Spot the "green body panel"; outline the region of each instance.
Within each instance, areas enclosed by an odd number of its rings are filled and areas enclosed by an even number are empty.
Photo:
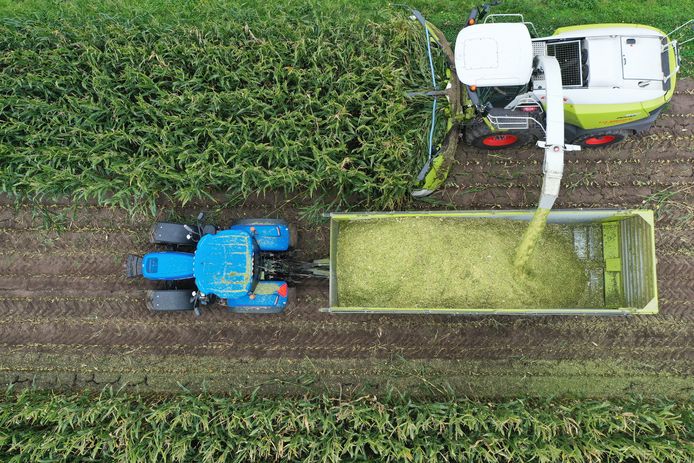
[[[458,131],[456,122],[460,119],[462,112],[460,105],[460,98],[465,96],[459,92],[456,78],[454,74],[454,57],[452,49],[445,36],[436,26],[425,20],[425,26],[429,34],[429,41],[440,48],[446,57],[448,64],[446,75],[449,81],[446,87],[448,93],[446,97],[449,105],[443,111],[447,120],[445,137],[441,144],[437,147],[437,151],[429,166],[428,170],[414,192],[427,192],[425,195],[439,188],[446,180],[457,149],[458,137]]]
[[[330,307],[322,310],[339,313],[399,313],[422,314],[428,313],[443,314],[512,314],[573,315],[608,315],[653,314],[658,312],[655,260],[654,223],[652,211],[642,210],[591,209],[585,210],[553,210],[548,217],[548,222],[570,225],[602,224],[602,230],[600,247],[604,263],[605,305],[600,307],[539,309],[531,307],[519,309],[461,307],[457,308],[417,308],[341,307],[337,297],[337,242],[341,224],[351,221],[385,218],[430,217],[449,217],[473,220],[477,218],[515,220],[529,222],[535,210],[499,211],[446,211],[412,212],[342,213],[330,214]],[[393,259],[399,258],[394,254]]]
[[[449,166],[442,167],[445,160],[444,156],[438,155],[433,160],[429,171],[422,182],[421,188],[434,191],[443,185],[448,175]]]
[[[565,104],[565,122],[579,127],[585,129],[595,129],[604,128],[636,121],[649,117],[649,112],[645,110],[641,103],[627,103],[625,104],[589,104],[575,105]],[[661,98],[659,106],[665,103]]]
[[[654,31],[665,36],[666,34],[662,31],[652,26],[644,25],[640,24],[620,23],[598,23],[596,24],[590,24],[567,26],[559,28],[554,31],[553,35],[557,35],[568,32],[590,29],[615,28],[629,27],[640,28],[649,30]]]
[[[619,307],[623,302],[622,281],[621,276],[622,266],[619,235],[619,224],[616,222],[607,222],[602,224],[603,248],[603,254],[605,263],[604,276],[605,306],[614,308]]]

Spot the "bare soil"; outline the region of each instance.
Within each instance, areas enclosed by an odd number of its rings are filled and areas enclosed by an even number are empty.
[[[677,393],[688,394],[686,383],[694,372],[694,79],[681,80],[672,103],[651,131],[610,148],[569,153],[558,208],[599,207],[651,207],[657,210],[656,234],[660,315],[622,318],[566,317],[486,317],[367,315],[329,315],[318,310],[327,306],[327,283],[313,282],[299,286],[295,303],[281,316],[233,315],[216,306],[197,319],[191,313],[153,314],[144,308],[144,293],[153,283],[124,277],[123,258],[127,253],[143,254],[152,248],[147,242],[151,218],[128,216],[127,212],[91,205],[73,205],[63,202],[16,206],[6,198],[0,202],[0,382],[34,382],[45,385],[84,385],[96,374],[111,378],[107,383],[127,384],[138,371],[151,380],[145,385],[152,390],[171,388],[171,382],[162,379],[167,373],[216,382],[243,369],[248,384],[267,379],[267,373],[254,375],[254,362],[281,361],[285,369],[298,362],[322,362],[331,366],[321,376],[335,383],[356,376],[350,364],[386,365],[395,358],[410,361],[436,361],[455,369],[459,361],[506,361],[543,362],[544,377],[552,377],[552,365],[584,363],[632,365],[646,392],[668,381],[657,375],[677,378]],[[464,145],[445,188],[434,196],[433,203],[413,204],[411,208],[501,209],[532,208],[537,200],[541,179],[542,151],[531,146],[513,152],[489,153]],[[328,230],[324,223],[302,220],[301,209],[293,199],[277,195],[254,198],[238,208],[216,210],[218,205],[204,204],[168,208],[163,204],[160,219],[192,219],[200,208],[212,211],[210,220],[223,226],[240,217],[281,217],[298,224],[300,239],[298,258],[311,259],[328,256]],[[510,389],[507,384],[521,384],[524,371],[516,371],[503,389],[503,393],[520,392],[523,388]],[[216,371],[208,365],[216,363],[242,362],[245,366]],[[625,372],[614,372],[622,389],[628,389]],[[479,387],[494,393],[494,381],[482,381]],[[556,371],[557,392],[562,392],[563,374]],[[173,362],[187,373],[171,371]],[[602,378],[611,376],[610,369],[598,373]],[[450,371],[451,378],[460,376],[460,371]],[[445,375],[444,366],[434,374]],[[126,366],[106,358],[130,363]]]

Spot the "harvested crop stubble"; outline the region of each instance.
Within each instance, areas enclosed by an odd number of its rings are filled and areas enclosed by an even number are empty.
[[[156,199],[170,198],[182,203],[222,190],[235,199],[258,191],[277,190],[335,194],[338,199],[376,207],[394,207],[405,198],[423,158],[430,100],[407,98],[406,92],[425,87],[430,80],[420,25],[399,16],[379,23],[353,20],[325,9],[296,6],[278,6],[269,17],[259,15],[253,8],[218,1],[196,6],[206,10],[192,21],[162,20],[146,16],[81,14],[74,12],[40,19],[0,19],[0,191],[27,197],[71,196],[129,208],[155,207]]]
[[[337,255],[338,300],[340,306],[356,306],[402,308],[538,308],[577,307],[589,305],[588,280],[584,264],[575,256],[569,229],[559,225],[548,225],[523,274],[514,270],[514,256],[528,223],[494,219],[466,219],[423,217],[354,220],[340,225]]]

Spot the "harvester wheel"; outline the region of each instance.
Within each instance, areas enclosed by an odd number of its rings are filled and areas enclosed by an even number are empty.
[[[571,144],[579,145],[583,148],[597,148],[612,145],[620,142],[626,139],[632,132],[625,130],[605,130],[607,131],[592,132],[581,136],[572,141]]]
[[[465,142],[479,148],[489,150],[498,150],[522,146],[529,143],[532,139],[532,135],[524,131],[512,130],[493,132],[485,123],[476,123],[466,129],[465,136]]]

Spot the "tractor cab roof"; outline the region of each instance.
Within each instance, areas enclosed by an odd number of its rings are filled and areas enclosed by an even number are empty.
[[[491,23],[489,24],[477,24],[463,28],[458,34],[455,45],[455,62],[457,75],[460,81],[469,86],[485,87],[498,86],[514,86],[523,85],[529,82],[533,68],[533,49],[531,37],[527,27],[522,23]]]
[[[253,256],[254,252],[253,239],[247,232],[239,230],[224,230],[216,233],[204,235],[198,243],[194,257],[193,271],[197,287],[202,293],[215,295],[221,298],[232,299],[244,296],[251,290],[253,279]]]

